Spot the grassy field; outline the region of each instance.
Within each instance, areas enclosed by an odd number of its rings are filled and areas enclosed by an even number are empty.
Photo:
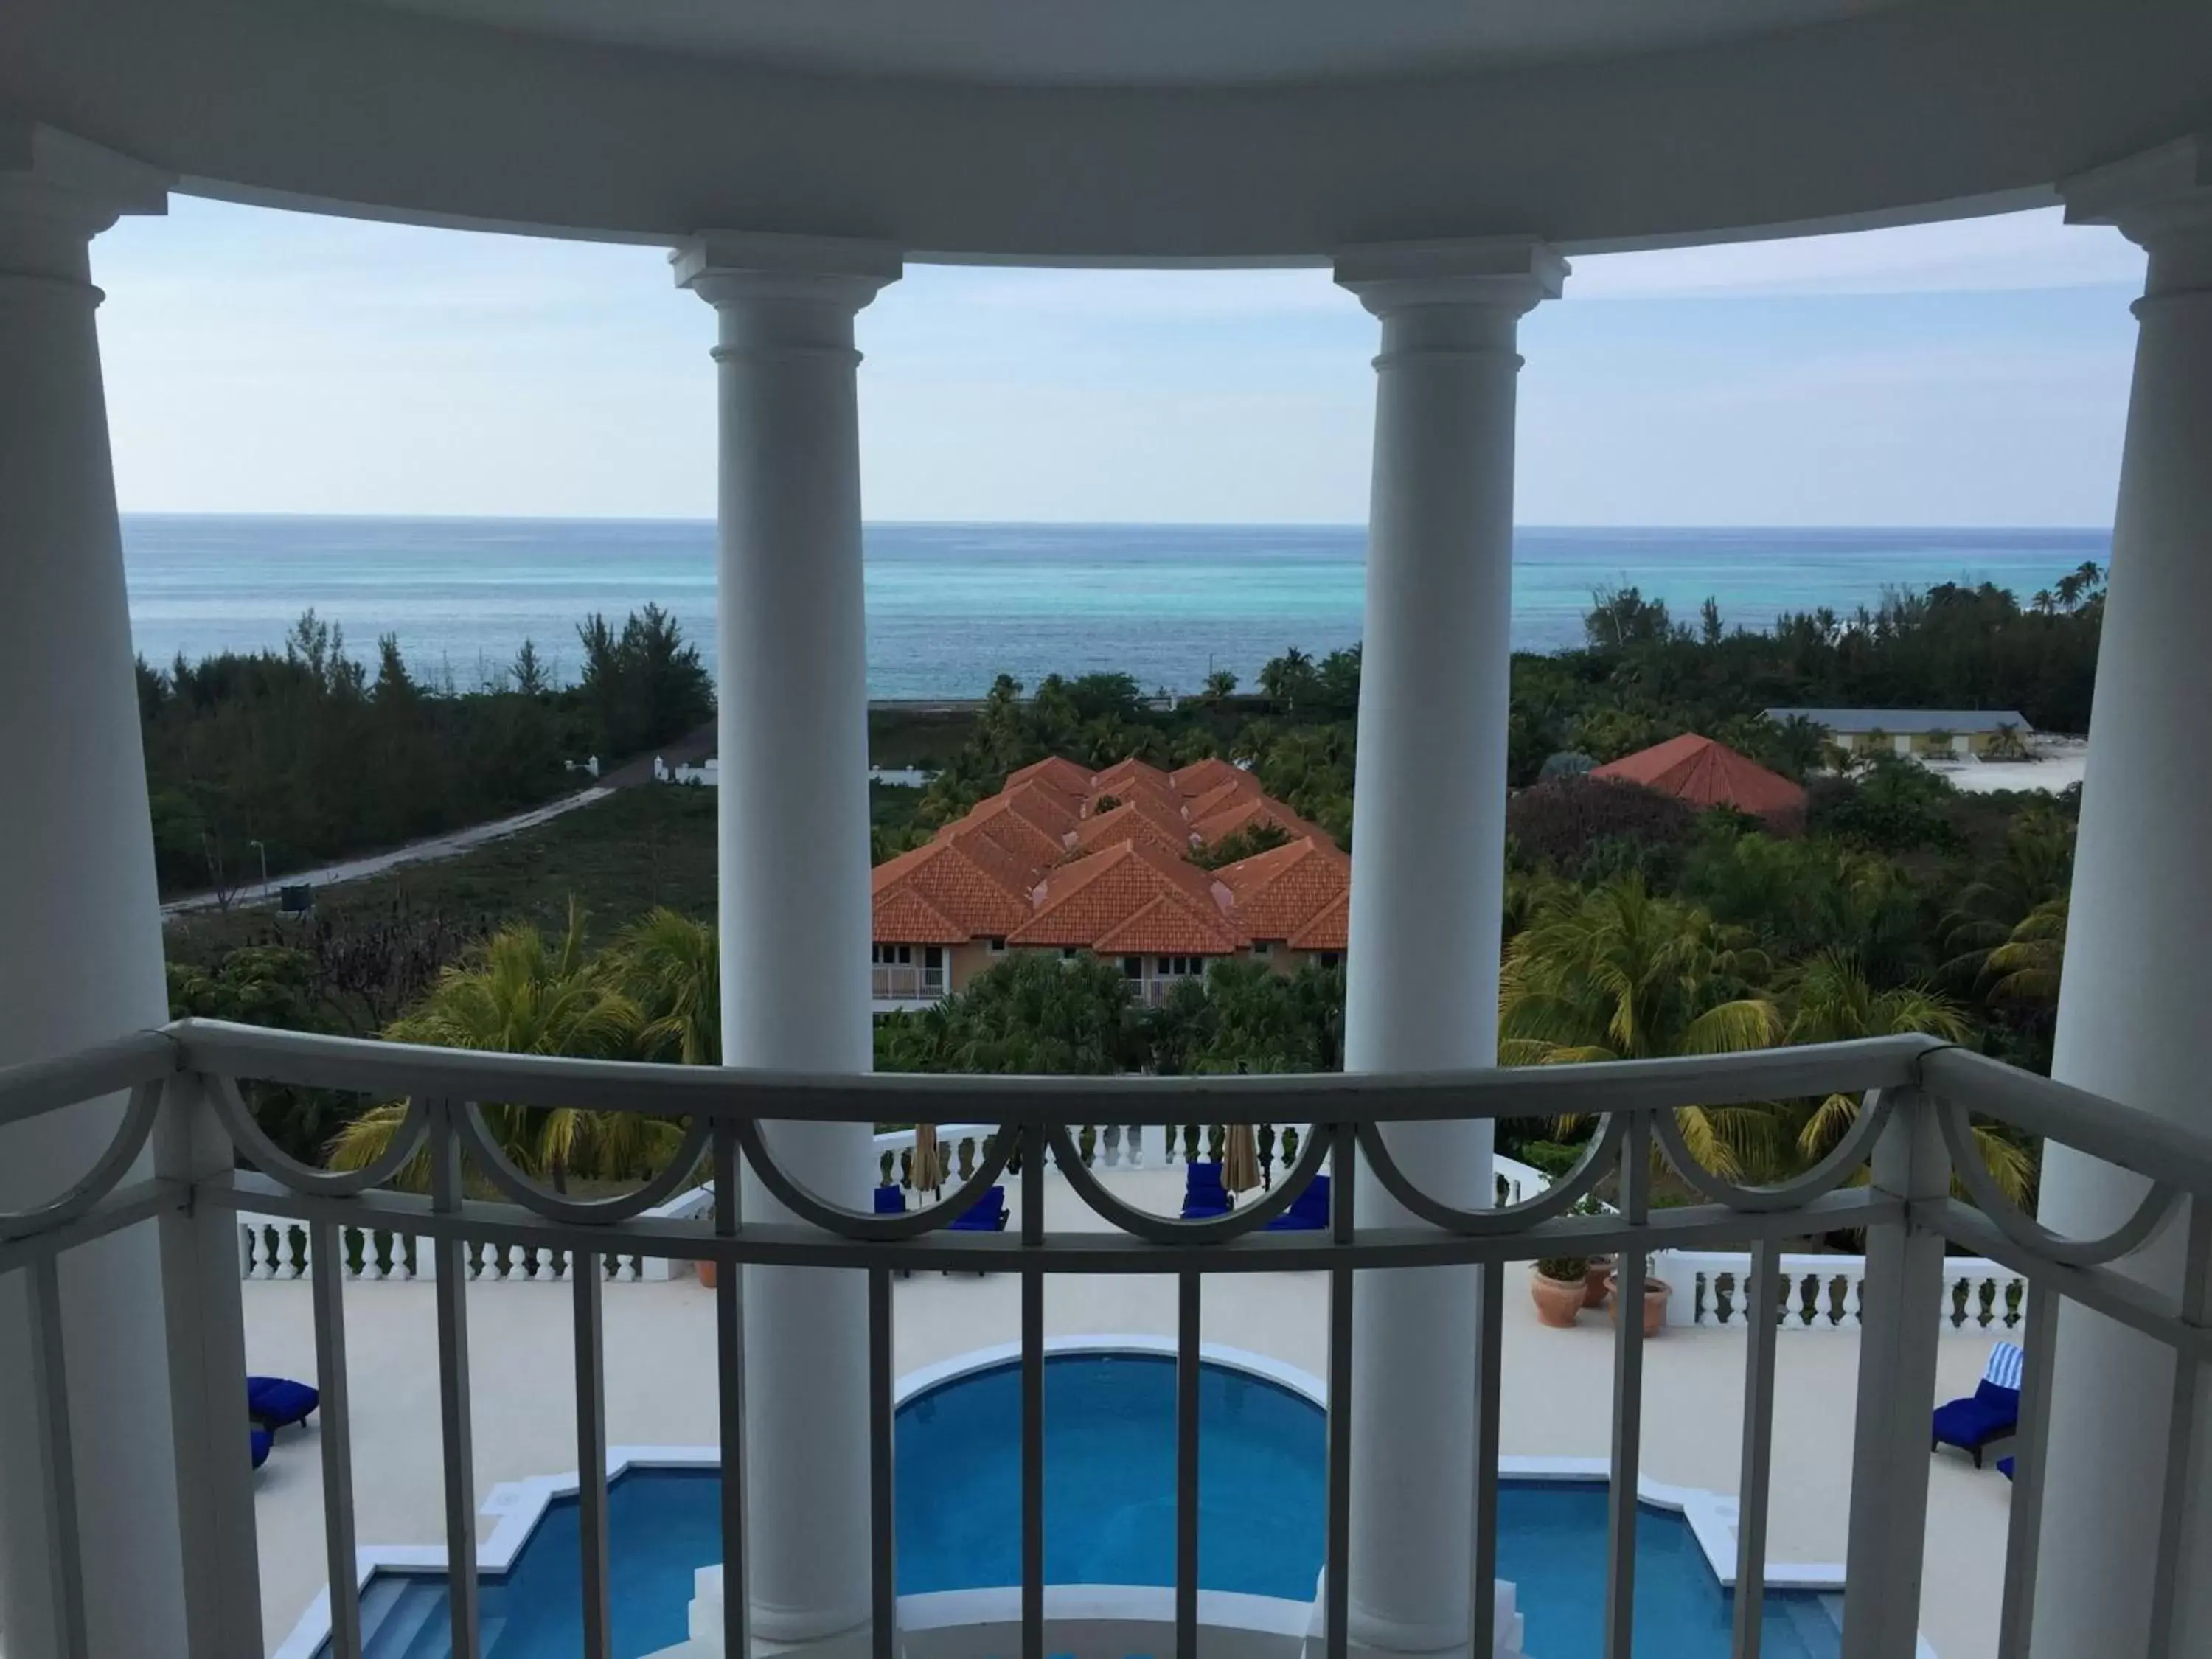
[[[389,915],[396,908],[465,923],[530,921],[550,931],[564,927],[571,896],[586,908],[592,941],[599,945],[650,908],[664,905],[699,919],[713,918],[716,891],[716,793],[705,788],[649,786],[626,789],[538,828],[446,860],[404,866],[376,877],[318,890],[318,912],[334,920]],[[266,941],[279,925],[268,909],[198,913],[170,921],[165,932],[167,956],[177,962],[209,962],[236,945]],[[871,807],[878,822],[903,823],[911,817],[920,791],[872,786]]]

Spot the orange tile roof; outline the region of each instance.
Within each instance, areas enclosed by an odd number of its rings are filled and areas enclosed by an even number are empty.
[[[1225,955],[1262,938],[1313,950],[1343,950],[1350,862],[1327,836],[1262,791],[1255,779],[1225,761],[1205,761],[1169,775],[1133,758],[1096,774],[1055,757],[1011,773],[1006,788],[939,830],[933,841],[878,866],[872,877],[875,939],[886,943],[951,944],[988,936],[1021,946],[1087,948],[1105,954]],[[1213,872],[1189,861],[1192,845],[1271,821],[1297,839]],[[1097,812],[1097,800],[1109,793],[1119,804]]]
[[[1233,800],[1192,823],[1192,827],[1203,843],[1209,846],[1229,835],[1270,823],[1293,836],[1329,840],[1325,832],[1297,815],[1284,803],[1267,794],[1256,793]]]
[[[880,941],[946,943],[942,933],[914,933],[885,929],[930,925],[931,917],[951,929],[952,942],[1007,934],[1030,919],[1030,908],[1023,870],[982,835],[969,834],[938,839],[877,866],[872,877],[875,917],[875,938]],[[927,915],[911,907],[918,903]]]
[[[1235,941],[1218,947],[1223,951],[1236,949],[1243,938],[1224,915],[1227,889],[1218,885],[1207,873],[1167,852],[1130,841],[1102,849],[1048,872],[1036,890],[1034,919],[1008,939],[1016,945],[1088,946],[1106,937],[1158,897],[1173,896],[1194,917],[1203,921],[1210,911],[1215,937]]]
[[[1029,780],[1042,782],[1070,797],[1080,797],[1091,792],[1091,775],[1087,769],[1062,757],[1053,756],[1009,772],[1003,787],[1009,788]]]
[[[1169,775],[1169,781],[1176,791],[1186,796],[1196,796],[1230,782],[1250,781],[1250,775],[1227,760],[1216,757],[1211,757],[1177,769]]]
[[[1341,952],[1348,948],[1349,888],[1343,894],[1325,907],[1286,942],[1293,949]]]
[[[1085,819],[1074,833],[1074,849],[1083,852],[1133,839],[1146,839],[1182,858],[1193,845],[1191,830],[1177,811],[1141,793],[1120,805]]]
[[[963,945],[975,936],[969,928],[948,918],[908,886],[897,885],[875,895],[872,908],[872,938],[880,943]]]
[[[1593,769],[1592,778],[1625,780],[1673,795],[1700,808],[1725,805],[1757,816],[1802,814],[1808,803],[1805,789],[1718,742],[1690,732]]]
[[[1239,927],[1255,939],[1289,940],[1350,890],[1350,860],[1332,845],[1308,836],[1226,866],[1214,872],[1233,895],[1233,913]]]
[[[1091,947],[1100,955],[1147,954],[1229,955],[1249,943],[1217,914],[1207,915],[1179,894],[1164,892],[1097,939]]]

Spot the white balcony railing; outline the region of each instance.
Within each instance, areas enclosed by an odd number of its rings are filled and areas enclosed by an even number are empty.
[[[933,969],[921,965],[872,964],[872,998],[876,1000],[914,1001],[936,1000],[945,995],[946,988],[943,967]]]
[[[2201,1285],[2212,1256],[2212,1138],[1954,1048],[1915,1037],[1715,1057],[1394,1079],[1328,1076],[1054,1079],[904,1075],[831,1079],[457,1052],[186,1021],[55,1061],[0,1072],[0,1125],[127,1100],[111,1149],[78,1185],[38,1210],[0,1217],[0,1270],[26,1278],[33,1395],[58,1449],[40,1470],[57,1631],[85,1631],[58,1259],[88,1241],[138,1225],[159,1228],[179,1462],[179,1523],[196,1593],[258,1607],[239,1262],[242,1215],[305,1229],[317,1343],[333,1652],[360,1651],[342,1299],[353,1235],[424,1241],[435,1291],[453,1652],[476,1655],[477,1496],[467,1432],[467,1284],[488,1250],[532,1264],[592,1256],[714,1262],[722,1354],[737,1355],[744,1262],[844,1267],[868,1277],[874,1654],[890,1659],[897,1643],[890,1475],[892,1275],[948,1267],[1021,1273],[1022,1560],[1016,1652],[1036,1659],[1048,1652],[1042,1545],[1043,1276],[1056,1273],[1174,1274],[1180,1291],[1178,1411],[1195,1412],[1197,1303],[1204,1274],[1316,1269],[1328,1274],[1328,1399],[1351,1397],[1355,1270],[1463,1262],[1481,1268],[1478,1445],[1495,1449],[1504,1264],[1547,1255],[1617,1255],[1624,1305],[1639,1306],[1649,1252],[1735,1251],[1748,1307],[1784,1307],[1784,1240],[1848,1227],[1869,1240],[1854,1308],[1861,1333],[1843,1626],[1847,1659],[1904,1659],[1914,1651],[1929,1477],[1923,1413],[1935,1389],[1938,1334],[1957,1297],[1947,1240],[2023,1281],[2027,1364],[1997,1653],[2028,1650],[2054,1340],[2061,1302],[2071,1299],[2154,1339],[2193,1369],[2212,1356]],[[1188,1223],[1133,1209],[1097,1176],[1069,1122],[1293,1121],[1306,1126],[1295,1161],[1265,1194],[1216,1219]],[[994,1125],[968,1176],[927,1211],[884,1218],[830,1207],[789,1181],[768,1152],[764,1121],[947,1121],[965,1116]],[[1580,1165],[1543,1191],[1505,1209],[1460,1211],[1438,1201],[1390,1157],[1386,1125],[1437,1117],[1552,1117],[1573,1112],[1602,1122]],[[683,1149],[659,1176],[624,1196],[583,1200],[542,1188],[505,1160],[473,1102],[663,1114],[686,1121]],[[1976,1153],[1970,1114],[2064,1143],[2144,1177],[2145,1198],[2129,1222],[2101,1240],[2058,1238],[2006,1201]],[[1856,1127],[1820,1166],[1779,1188],[1734,1187],[1692,1159],[1674,1121],[1676,1108],[1862,1094]],[[257,1128],[240,1087],[260,1080],[408,1100],[406,1124],[374,1168],[342,1174],[296,1164]],[[1778,1319],[1749,1323],[1736,1578],[1737,1654],[1755,1653],[1764,1574]],[[574,1301],[584,1605],[607,1605],[601,1273],[566,1273]],[[1617,1328],[1606,1651],[1625,1655],[1635,1576],[1644,1334],[1632,1319]],[[1328,1437],[1322,1650],[1346,1659],[1351,1436]],[[2190,1504],[2190,1459],[2174,1457],[2158,1508],[2154,1655],[2179,1659],[2170,1625]],[[1178,1434],[1174,1651],[1192,1653],[1198,1627],[1196,1436]],[[1492,1650],[1496,1460],[1469,1472],[1479,1516],[1470,1650]],[[2193,1286],[2184,1307],[2118,1267],[2185,1211]],[[1019,1156],[1020,1229],[1007,1235],[943,1231]],[[1046,1231],[1043,1184],[1053,1168],[1115,1231]],[[1262,1231],[1324,1168],[1333,1171],[1326,1232]],[[1355,1158],[1417,1219],[1410,1226],[1364,1226],[1355,1211]],[[748,1224],[738,1210],[744,1167],[805,1224]],[[1691,1208],[1650,1207],[1655,1152],[1709,1202]],[[714,1177],[705,1214],[653,1213],[704,1164]],[[746,1559],[743,1482],[726,1483],[724,1560]],[[743,1458],[739,1378],[723,1369],[725,1458]],[[2191,1444],[2200,1389],[2173,1390],[2172,1444]],[[428,1197],[383,1188],[416,1158],[431,1171]],[[724,1609],[726,1651],[748,1653],[743,1597]],[[1577,1214],[1577,1203],[1610,1177],[1618,1210]],[[463,1198],[464,1160],[504,1201]],[[190,1659],[219,1659],[214,1646],[188,1636]],[[132,1178],[150,1143],[152,1175]]]

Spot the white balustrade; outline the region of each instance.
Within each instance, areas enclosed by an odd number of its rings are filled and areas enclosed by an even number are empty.
[[[1747,1290],[1751,1265],[1748,1253],[1662,1251],[1652,1255],[1651,1273],[1672,1286],[1666,1322],[1672,1327],[1741,1328],[1748,1322]],[[1784,1331],[1856,1328],[1861,1322],[1867,1261],[1863,1255],[1790,1252],[1780,1256],[1783,1290],[1777,1317]],[[1947,1258],[1940,1319],[1947,1330],[2002,1334],[2020,1329],[2026,1320],[2027,1286],[2025,1276],[1988,1258]]]

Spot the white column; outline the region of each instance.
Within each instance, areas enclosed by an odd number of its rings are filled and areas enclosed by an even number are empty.
[[[2075,180],[2065,191],[2070,220],[2116,226],[2149,252],[2119,485],[2057,1035],[2055,1076],[2212,1135],[2212,1074],[2204,1067],[2203,945],[2212,932],[2212,662],[2203,619],[2212,613],[2212,137],[2203,137]],[[2144,1653],[2174,1374],[2165,1349],[2070,1304],[2060,1318],[2033,1640],[2035,1655],[2140,1659]],[[2054,1146],[2045,1158],[2041,1218],[2063,1233],[2097,1235],[2132,1211],[2142,1183],[2107,1166]],[[2203,1529],[2212,1499],[2212,1420],[2200,1401],[2194,1508],[2181,1577],[2176,1653],[2212,1652],[2212,1538]],[[2129,1268],[2170,1291],[2178,1285],[2183,1241],[2175,1231]]]
[[[48,1058],[167,1019],[162,949],[124,578],[88,259],[89,240],[125,212],[162,212],[165,181],[148,169],[41,128],[0,121],[0,1066]],[[179,1652],[185,1613],[160,1268],[154,1229],[143,1226],[70,1253],[60,1265],[91,1650],[121,1659],[152,1659]],[[0,1636],[11,1655],[54,1652],[40,1461],[26,1357],[25,1282],[19,1273],[0,1279]],[[64,1193],[112,1138],[118,1105],[60,1112],[0,1132],[0,1208],[26,1208]]]
[[[1346,1042],[1347,1071],[1405,1073],[1494,1065],[1503,879],[1517,319],[1561,287],[1565,263],[1544,244],[1517,238],[1352,250],[1337,259],[1336,277],[1382,319],[1354,817]],[[1478,1275],[1471,1267],[1362,1273],[1355,1289],[1350,1638],[1358,1646],[1395,1653],[1464,1652],[1468,1638]],[[1392,1128],[1388,1141],[1398,1162],[1438,1198],[1470,1208],[1492,1201],[1489,1125],[1442,1123]],[[1410,1219],[1363,1169],[1356,1203],[1363,1226]]]
[[[678,255],[677,279],[715,307],[720,319],[719,875],[724,1063],[804,1073],[865,1073],[872,1069],[866,664],[854,318],[879,289],[902,274],[899,255],[878,245],[816,239],[713,234]],[[865,1282],[855,1273],[761,1268],[744,1276],[752,1631],[764,1643],[803,1644],[863,1631],[870,1606]],[[779,1124],[770,1133],[781,1167],[817,1194],[865,1211],[874,1172],[871,1126]],[[785,1213],[750,1180],[744,1200],[749,1221]]]

